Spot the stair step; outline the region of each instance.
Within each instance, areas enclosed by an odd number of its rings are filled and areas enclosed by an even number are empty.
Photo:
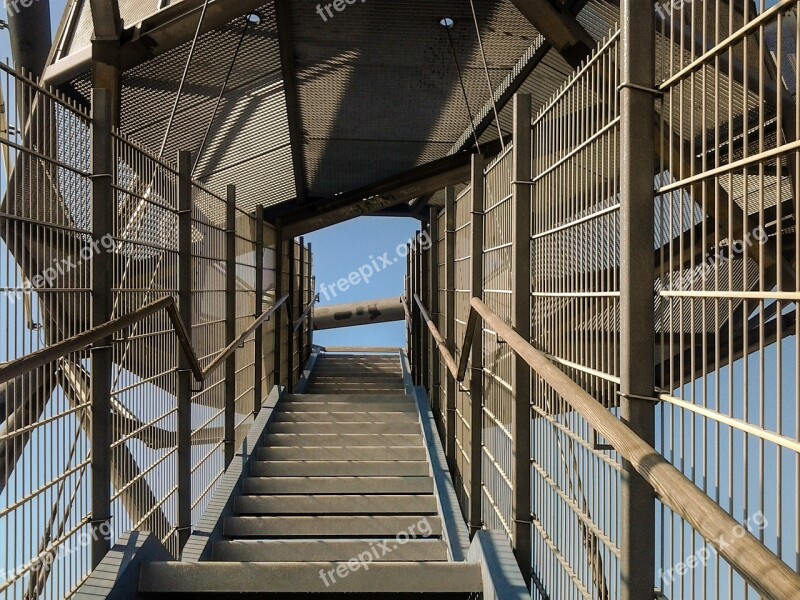
[[[365,461],[255,461],[250,468],[250,475],[258,477],[274,476],[287,477],[330,476],[426,476],[430,474],[430,469],[427,461]]]
[[[387,545],[381,545],[372,540],[344,540],[236,540],[217,542],[213,550],[213,561],[244,562],[345,562],[361,555],[365,552],[371,552],[375,562],[436,561],[447,561],[448,551],[446,542],[436,539],[414,539],[393,549],[394,541]]]
[[[285,460],[293,461],[302,460],[363,460],[367,457],[373,460],[427,460],[427,454],[424,447],[388,447],[384,446],[376,447],[290,447],[261,447],[258,451],[258,459],[263,460],[270,460],[274,461]]]
[[[234,514],[326,514],[330,515],[341,514],[435,514],[437,510],[436,498],[432,495],[300,495],[294,496],[278,495],[247,495],[234,497]]]
[[[422,445],[423,440],[421,434],[319,434],[267,433],[264,445],[269,447],[284,446],[296,446],[305,447],[309,446],[324,447],[382,446],[415,446]]]
[[[425,538],[440,537],[442,532],[441,522],[438,516],[373,516],[350,515],[346,516],[236,516],[225,519],[224,536],[239,538],[318,538],[322,537],[373,538],[394,538],[399,535],[415,538]]]
[[[173,598],[177,595],[199,599],[212,598],[219,594],[226,594],[230,597],[241,597],[236,594],[249,594],[253,597],[297,598],[308,597],[312,594],[322,594],[330,598],[341,597],[350,594],[372,595],[378,598],[398,598],[424,594],[432,597],[449,598],[474,598],[482,592],[481,566],[476,564],[443,562],[374,562],[370,565],[341,562],[280,563],[214,562],[177,562],[145,563],[140,572],[139,590],[147,598]]]
[[[332,423],[408,423],[419,424],[418,415],[409,411],[405,412],[391,412],[379,411],[367,412],[363,411],[345,412],[321,411],[292,412],[276,411],[273,417],[273,423],[321,423],[325,422]]]
[[[243,494],[315,494],[319,495],[332,494],[431,494],[433,490],[432,477],[409,476],[395,477],[305,477],[301,478],[281,477],[249,477],[243,480]]]
[[[352,434],[356,433],[367,434],[415,434],[421,431],[419,424],[414,422],[354,423],[328,422],[319,423],[311,422],[299,423],[275,422],[269,426],[269,433],[321,434]]]
[[[366,401],[362,402],[349,400],[347,401],[332,401],[328,402],[316,401],[301,401],[283,402],[277,406],[277,412],[317,412],[321,411],[334,412],[402,412],[411,413],[416,416],[418,413],[417,406],[413,403],[409,401],[395,402]]]

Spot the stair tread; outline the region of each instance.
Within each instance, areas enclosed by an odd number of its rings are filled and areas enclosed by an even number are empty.
[[[432,493],[433,489],[432,477],[411,476],[373,477],[342,476],[344,477],[248,477],[243,482],[243,494],[336,494],[379,494],[383,495],[403,493],[424,494]]]
[[[250,475],[264,477],[277,476],[286,477],[329,476],[423,476],[431,474],[427,461],[372,461],[366,460],[332,461],[319,460],[315,461],[301,461],[283,460],[285,461],[256,461],[251,464]]]
[[[292,433],[335,434],[339,433],[346,434],[360,433],[365,434],[416,434],[421,432],[419,424],[412,422],[359,423],[335,422],[308,422],[300,423],[274,422],[269,426],[268,433]]]
[[[225,518],[224,535],[235,538],[263,538],[267,537],[282,538],[366,537],[375,538],[394,538],[400,534],[413,538],[433,538],[440,537],[442,533],[442,525],[438,516],[402,515],[335,515],[295,516],[279,515],[281,516],[236,516]]]
[[[143,564],[140,575],[139,591],[143,593],[159,593],[208,594],[212,593],[297,594],[326,593],[332,594],[367,593],[388,595],[406,593],[480,593],[482,589],[481,565],[465,563],[439,562],[373,562],[367,571],[364,567],[351,571],[344,562],[271,563],[221,562],[155,562]],[[320,571],[336,570],[340,565],[346,574],[326,583],[320,575]]]
[[[347,561],[367,551],[377,552],[376,562],[435,561],[446,561],[448,557],[447,543],[440,539],[413,539],[391,551],[377,544],[374,540],[354,539],[314,540],[284,540],[227,540],[216,543],[213,552],[214,560],[238,562],[325,562]]]
[[[265,437],[265,446],[338,447],[363,446],[414,446],[421,445],[423,441],[421,433],[411,434],[373,434],[341,433],[337,434],[329,433],[274,433],[268,432]]]
[[[309,494],[301,495],[263,495],[240,495],[234,499],[234,512],[238,514],[349,514],[435,514],[438,508],[435,495],[368,495],[352,494],[318,495]]]
[[[423,446],[383,446],[331,447],[314,446],[310,447],[289,446],[273,447],[261,447],[258,451],[258,459],[263,460],[288,460],[292,461],[301,460],[361,460],[365,455],[375,460],[427,460],[427,452]]]

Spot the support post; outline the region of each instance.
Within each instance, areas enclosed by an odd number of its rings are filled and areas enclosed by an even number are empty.
[[[513,113],[513,173],[512,206],[512,268],[512,326],[527,341],[531,341],[531,186],[525,183],[532,180],[531,95],[519,94],[514,96]],[[514,541],[514,552],[526,583],[530,590],[531,578],[531,432],[531,369],[525,360],[514,353],[511,380],[514,406],[512,414],[512,454],[513,460],[512,533]]]
[[[92,471],[91,510],[92,542],[91,553],[92,567],[96,568],[110,548],[109,526],[111,517],[111,400],[113,340],[110,335],[91,347],[91,467]],[[113,235],[113,220],[115,195],[113,188],[115,165],[112,132],[112,119],[113,91],[95,87],[92,92],[91,169],[94,176],[92,180],[92,235],[94,242],[99,243],[104,236]],[[113,255],[106,252],[95,253],[92,259],[92,325],[96,327],[109,321],[112,315]]]
[[[430,310],[430,290],[429,286],[430,260],[429,250],[426,250],[423,241],[425,237],[427,224],[423,223],[421,232],[417,239],[417,252],[419,256],[419,278],[420,296],[425,306]],[[425,388],[426,392],[430,394],[430,384],[428,363],[430,344],[430,336],[424,323],[420,322],[420,333],[421,339],[419,372],[420,370],[421,385]]]
[[[178,522],[177,529],[179,548],[183,547],[188,539],[191,529],[192,490],[191,485],[191,429],[192,377],[188,359],[179,347],[175,349],[179,356],[178,367],[177,419]],[[178,250],[179,256],[178,295],[179,313],[184,326],[192,338],[193,309],[192,304],[192,257],[191,253],[192,237],[192,161],[190,152],[182,151],[178,156],[179,179],[178,184]]]
[[[288,287],[289,299],[289,317],[287,320],[287,353],[288,363],[287,367],[288,373],[287,390],[289,394],[293,393],[295,372],[294,365],[295,343],[295,335],[293,325],[294,320],[297,315],[297,307],[298,301],[296,281],[297,277],[297,245],[293,239],[286,242],[287,246],[287,254],[289,261]]]
[[[264,310],[263,304],[264,290],[264,206],[260,205],[256,208],[255,215],[256,226],[255,237],[255,267],[256,271],[255,294],[254,318],[262,314]],[[264,388],[263,383],[263,326],[255,330],[254,339],[255,346],[254,351],[254,415],[258,415],[263,401]]]
[[[446,291],[445,314],[447,347],[451,354],[455,356],[456,341],[455,336],[455,190],[452,186],[445,189],[445,230],[446,234],[445,251],[445,285]],[[454,472],[455,464],[456,440],[455,422],[456,416],[456,397],[457,389],[455,379],[449,374],[446,378],[446,429],[445,450],[451,472]]]
[[[275,321],[273,334],[274,338],[273,367],[273,385],[278,386],[282,385],[282,339],[283,315],[286,309],[282,308],[273,313]],[[276,258],[276,273],[275,278],[276,284],[275,299],[276,303],[284,295],[283,274],[284,253],[283,232],[282,224],[278,223],[276,230],[276,244],[275,248]]]
[[[300,255],[299,264],[298,293],[299,299],[298,303],[299,307],[298,314],[294,317],[298,320],[303,313],[308,302],[307,297],[306,282],[307,272],[305,267],[306,263],[306,252],[304,238],[300,236],[300,246],[299,251]],[[299,380],[300,373],[302,373],[303,367],[305,360],[305,351],[306,347],[305,338],[305,318],[300,326],[297,333],[298,347],[298,366],[296,376]]]
[[[236,189],[234,185],[228,185],[227,189],[226,208],[226,295],[225,323],[226,347],[236,340],[236,306],[237,302],[236,291]],[[236,387],[236,352],[225,361],[225,415],[224,419],[225,425],[224,453],[226,467],[231,463],[235,455]]]
[[[441,314],[439,287],[439,276],[440,250],[438,242],[438,207],[431,207],[429,220],[430,224],[430,258],[429,262],[430,268],[429,272],[428,287],[430,291],[430,312],[437,326],[441,330]],[[435,344],[430,344],[429,361],[430,395],[433,412],[438,421],[438,415],[441,409],[441,363],[438,350]]]
[[[415,386],[419,385],[419,364],[418,351],[420,342],[419,337],[419,324],[421,317],[417,303],[414,301],[414,297],[418,292],[418,279],[417,256],[415,250],[415,243],[413,242],[408,245],[410,271],[410,294],[409,301],[411,305],[411,361],[412,381]],[[418,237],[415,233],[414,240]]]
[[[469,523],[471,536],[482,528],[482,474],[483,452],[482,448],[483,418],[483,337],[482,327],[473,335],[470,360],[470,477],[470,496]],[[484,236],[484,161],[482,155],[477,154],[472,156],[471,190],[471,263],[470,296],[483,299],[483,258]]]
[[[655,441],[655,406],[651,401],[638,399],[650,397],[654,394],[654,298],[652,257],[654,240],[654,176],[651,158],[655,150],[653,111],[655,97],[646,90],[654,88],[655,18],[651,5],[635,0],[623,0],[621,24],[622,82],[620,97],[621,116],[620,187],[621,206],[620,323],[621,420],[650,445]],[[621,478],[621,600],[633,600],[652,596],[655,578],[655,498],[653,490],[628,462],[623,460]]]

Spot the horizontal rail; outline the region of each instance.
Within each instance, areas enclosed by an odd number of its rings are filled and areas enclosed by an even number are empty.
[[[479,317],[519,356],[575,411],[591,425],[643,478],[653,489],[663,504],[688,523],[752,586],[761,594],[774,599],[791,600],[800,597],[800,576],[781,560],[690,480],[633,431],[598,402],[552,362],[507,324],[480,299],[473,297],[470,302],[470,314],[462,348],[461,361],[464,368],[452,368],[448,359],[455,364],[440,335],[419,298],[416,294],[414,298],[450,369],[457,381],[462,381],[466,373],[466,364]]]
[[[126,315],[117,318],[53,345],[13,361],[0,365],[0,384],[21,376],[72,353],[80,351],[163,310],[167,312],[182,351],[189,361],[190,369],[196,381],[202,383],[260,326],[276,311],[285,304],[289,297],[288,293],[261,315],[233,342],[204,369],[200,365],[198,358],[191,343],[191,338],[179,314],[174,297],[169,296],[146,305]]]

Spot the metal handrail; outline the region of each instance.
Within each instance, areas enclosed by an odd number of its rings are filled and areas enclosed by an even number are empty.
[[[8,363],[0,364],[0,384],[21,376],[71,353],[80,351],[163,310],[167,312],[183,353],[189,361],[189,367],[197,382],[202,383],[234,353],[241,344],[273,314],[287,302],[290,295],[286,294],[271,307],[263,313],[233,342],[220,353],[205,369],[201,368],[198,357],[192,346],[190,334],[180,317],[175,299],[170,296],[148,304],[126,315],[117,318],[53,345]]]
[[[307,306],[299,318],[294,322],[293,329],[293,333],[296,333],[305,320],[308,315],[315,306],[319,300],[320,296],[316,295]]]
[[[653,489],[663,504],[688,523],[752,586],[761,594],[771,598],[790,600],[800,597],[800,576],[795,572],[651,446],[606,409],[551,361],[508,325],[479,298],[471,298],[469,319],[461,354],[461,368],[454,368],[454,360],[418,295],[413,296],[452,374],[457,381],[463,381],[466,371],[466,364],[479,318],[507,343],[509,347],[531,367],[533,371],[598,432],[642,477]]]

